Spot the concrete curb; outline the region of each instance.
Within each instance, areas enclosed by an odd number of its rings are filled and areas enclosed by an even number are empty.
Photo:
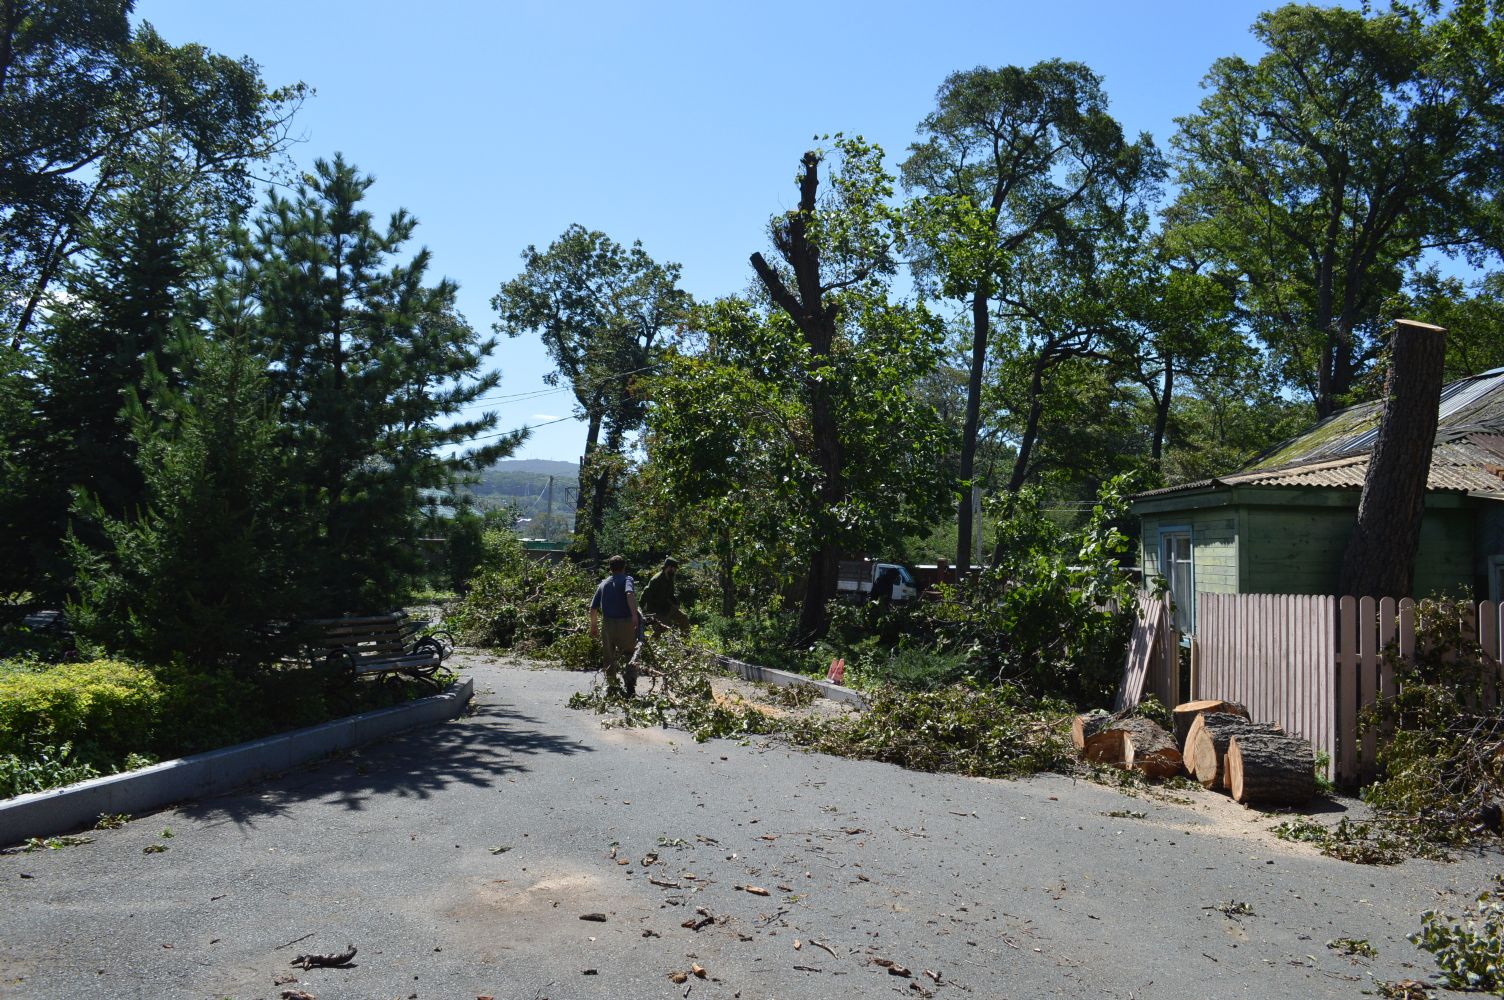
[[[160,763],[149,767],[0,801],[0,845],[14,844],[28,838],[54,835],[94,824],[100,815],[141,814],[180,801],[219,793],[337,751],[356,748],[400,731],[457,717],[474,695],[474,681],[469,678],[451,684],[444,692],[405,703],[233,746]]]
[[[723,655],[717,655],[717,661],[720,666],[750,681],[786,686],[798,684],[808,684],[818,689],[823,697],[862,709],[867,708],[867,702],[863,695],[850,688],[790,672],[748,663]]]

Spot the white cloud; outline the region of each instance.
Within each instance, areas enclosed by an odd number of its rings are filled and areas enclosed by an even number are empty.
[[[557,415],[542,413],[536,413],[530,416],[530,420],[537,421],[544,421],[562,419]]]

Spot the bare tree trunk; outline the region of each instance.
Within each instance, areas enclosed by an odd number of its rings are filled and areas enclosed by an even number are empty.
[[[1162,455],[1174,385],[1174,357],[1166,357],[1161,390],[1155,401],[1156,416],[1151,447],[1151,457],[1156,469],[1162,473],[1163,469]]]
[[[1392,331],[1391,362],[1383,418],[1367,470],[1355,527],[1346,549],[1340,579],[1340,592],[1345,595],[1400,598],[1411,595],[1429,470],[1436,431],[1445,347],[1445,328],[1408,320],[1399,320]]]
[[[589,505],[587,559],[593,563],[600,560],[599,536],[602,530],[611,477],[611,468],[598,465],[592,472],[593,477],[592,490]],[[623,433],[619,425],[613,423],[607,433],[607,438],[603,448],[594,450],[604,452],[605,456],[614,457],[620,453]]]
[[[575,535],[587,529],[590,523],[589,511],[593,496],[592,467],[591,459],[597,449],[602,421],[602,413],[599,407],[592,407],[587,410],[588,423],[587,438],[583,457],[580,464],[575,516]],[[595,548],[593,538],[588,540],[588,548],[593,552]],[[593,554],[588,557],[593,560],[598,557]]]
[[[979,428],[980,401],[990,327],[989,301],[990,291],[986,279],[978,282],[973,299],[973,341],[960,457],[959,480],[962,485],[957,512],[957,549],[955,563],[958,582],[969,573],[973,531],[972,490],[970,484],[975,472],[975,458]]]
[[[1007,487],[1009,492],[1018,492],[1026,481],[1033,450],[1038,438],[1044,400],[1043,376],[1048,363],[1047,348],[1042,350],[1034,365],[1031,380],[1028,412],[1024,429],[1020,439],[1019,449]]]

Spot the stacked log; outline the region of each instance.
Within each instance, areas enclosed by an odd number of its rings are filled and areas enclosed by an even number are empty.
[[[1111,764],[1122,764],[1124,754],[1123,733],[1114,728],[1115,717],[1101,709],[1083,715],[1078,715],[1072,722],[1072,738],[1074,744],[1086,760],[1096,763]]]
[[[1174,733],[1177,746],[1184,748],[1190,728],[1199,715],[1206,712],[1227,713],[1238,715],[1246,719],[1250,717],[1247,708],[1241,704],[1217,699],[1204,699],[1187,702],[1174,707],[1173,712]]]
[[[1225,762],[1229,789],[1235,800],[1246,805],[1302,805],[1315,795],[1314,751],[1311,743],[1305,739],[1278,734],[1244,731],[1232,736],[1229,742]]]
[[[1225,758],[1231,738],[1241,733],[1279,733],[1283,730],[1276,724],[1251,722],[1246,717],[1230,713],[1204,712],[1196,717],[1187,736],[1183,754],[1187,769],[1204,787],[1215,790],[1225,788]]]
[[[1162,779],[1179,774],[1182,768],[1182,756],[1173,739],[1168,732],[1150,720],[1142,717],[1132,717],[1115,724],[1113,729],[1122,734],[1123,751],[1123,764],[1125,768],[1139,771],[1153,778]]]

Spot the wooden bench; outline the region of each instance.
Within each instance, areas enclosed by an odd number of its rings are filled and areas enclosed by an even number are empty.
[[[443,630],[427,630],[427,622],[411,619],[401,612],[382,615],[312,620],[305,623],[315,634],[309,654],[309,660],[347,675],[353,680],[362,675],[396,673],[437,685],[436,675],[443,661],[453,650],[453,638]]]

